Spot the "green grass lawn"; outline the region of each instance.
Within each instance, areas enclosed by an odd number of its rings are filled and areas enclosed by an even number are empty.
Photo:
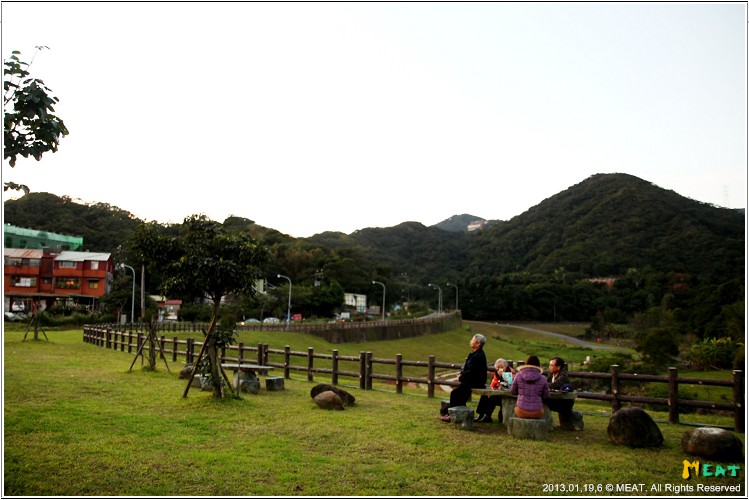
[[[470,433],[437,420],[440,395],[434,399],[345,387],[357,398],[357,405],[340,412],[318,410],[308,394],[313,385],[297,373],[284,390],[219,401],[193,388],[186,399],[181,397],[185,383],[176,376],[182,365],[170,363],[172,374],[160,363],[157,372],[142,371],[139,363],[128,373],[132,355],[83,343],[81,331],[47,331],[50,341],[21,341],[24,332],[4,331],[4,492],[5,496],[79,495],[170,496],[231,496],[236,495],[343,496],[374,495],[505,496],[559,494],[544,485],[576,489],[575,495],[596,494],[596,485],[645,484],[645,495],[665,495],[650,489],[652,485],[744,485],[744,462],[738,478],[681,478],[684,460],[695,461],[681,451],[680,440],[687,427],[659,422],[666,443],[660,449],[632,449],[613,446],[605,433],[610,411],[603,405],[579,401],[575,406],[586,412],[584,432],[553,431],[550,442],[521,441],[509,436],[497,425],[476,424]],[[461,363],[468,351],[468,333],[455,332],[418,339],[334,346],[347,355],[367,350],[382,358],[398,353],[423,360],[424,344],[441,360]],[[266,342],[276,349],[288,344],[300,352],[312,345],[329,354],[330,346],[315,344],[319,339],[288,333],[268,333],[272,338],[251,337],[242,341]],[[665,420],[665,414],[652,413],[655,419]],[[730,418],[711,417],[717,424]]]

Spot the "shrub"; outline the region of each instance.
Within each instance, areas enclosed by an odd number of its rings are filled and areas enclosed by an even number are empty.
[[[744,344],[734,341],[730,336],[718,339],[712,338],[705,339],[700,343],[693,345],[685,355],[685,359],[692,363],[692,368],[697,370],[716,369],[732,369],[737,361],[743,364],[743,356]]]

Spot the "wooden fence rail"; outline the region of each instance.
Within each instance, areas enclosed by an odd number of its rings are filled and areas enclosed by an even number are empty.
[[[339,377],[357,378],[359,389],[371,390],[374,379],[394,384],[396,394],[402,394],[404,384],[426,384],[428,397],[435,397],[436,386],[456,387],[458,382],[450,379],[462,368],[462,364],[439,362],[431,354],[427,361],[405,361],[399,353],[395,359],[375,358],[371,352],[361,351],[358,356],[342,356],[336,349],[330,354],[315,353],[311,346],[305,351],[292,351],[289,345],[282,349],[270,349],[267,343],[250,346],[240,343],[236,346],[229,346],[222,351],[222,362],[240,363],[250,362],[282,369],[284,378],[289,379],[292,371],[305,373],[308,381],[313,382],[315,374],[330,375],[332,385],[339,385]],[[745,433],[745,388],[744,371],[734,369],[732,380],[707,379],[680,377],[676,368],[671,367],[667,376],[644,375],[620,373],[618,365],[612,365],[610,373],[599,373],[579,371],[567,373],[572,379],[608,380],[609,389],[605,392],[578,392],[577,398],[608,401],[613,412],[619,410],[623,403],[637,403],[667,405],[669,423],[679,423],[679,407],[687,407],[732,412],[734,416],[734,431]],[[143,343],[145,333],[115,326],[85,325],[83,332],[83,341],[109,349],[132,353]],[[732,388],[734,399],[730,402],[700,401],[678,398],[679,384],[692,384]],[[182,340],[175,336],[171,340],[162,335],[159,339],[161,350],[165,356],[170,355],[173,362],[183,359],[186,364],[194,362],[203,344],[191,338]],[[668,387],[668,398],[650,397],[624,394],[621,387],[623,381],[665,383]],[[393,366],[389,373],[375,372],[375,365]],[[426,372],[426,376],[409,376],[404,373],[404,367],[411,372]],[[323,366],[315,365],[315,360],[324,361]],[[293,358],[303,364],[292,364]],[[494,367],[487,367],[488,371],[493,371]]]

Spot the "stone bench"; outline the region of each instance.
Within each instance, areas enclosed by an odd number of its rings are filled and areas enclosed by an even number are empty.
[[[466,406],[448,407],[448,414],[451,419],[451,423],[458,425],[465,430],[472,430],[474,415],[474,410]]]
[[[508,430],[509,434],[515,437],[523,439],[542,440],[549,440],[549,425],[547,419],[526,419],[515,417],[510,417],[508,425]]]
[[[266,390],[271,391],[277,391],[284,390],[284,377],[267,377],[265,381],[266,383]]]

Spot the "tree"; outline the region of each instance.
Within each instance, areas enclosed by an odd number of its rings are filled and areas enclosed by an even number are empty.
[[[162,284],[165,295],[199,295],[210,300],[212,304],[212,313],[208,329],[205,333],[204,346],[214,397],[225,398],[220,360],[221,348],[233,342],[234,329],[230,322],[223,322],[219,328],[219,315],[222,296],[232,293],[254,295],[254,282],[261,277],[260,268],[267,262],[266,248],[261,246],[251,237],[245,233],[228,234],[219,223],[212,221],[201,215],[194,215],[184,219],[182,235],[170,239],[171,245],[152,244],[151,248],[171,247],[171,251],[161,255],[176,255],[176,259],[166,263],[166,278]],[[163,260],[159,255],[150,255],[154,262]]]
[[[24,157],[33,156],[38,162],[44,153],[49,151],[56,152],[61,137],[69,133],[63,121],[54,114],[54,106],[59,100],[41,80],[31,77],[28,69],[32,65],[19,59],[20,52],[13,51],[11,57],[4,62],[4,158],[9,160],[9,165],[14,168],[18,154]],[[27,186],[7,181],[4,185],[5,192],[9,189],[29,191]],[[47,47],[37,46],[37,51]]]

